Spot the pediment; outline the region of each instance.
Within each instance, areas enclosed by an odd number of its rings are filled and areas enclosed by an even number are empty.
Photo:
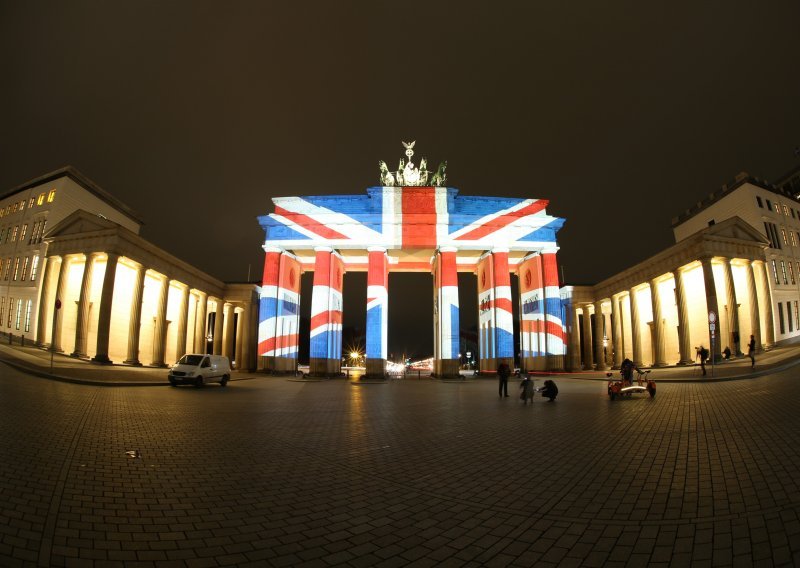
[[[96,214],[92,214],[83,210],[79,210],[74,212],[53,227],[46,233],[46,237],[49,238],[89,233],[118,228],[118,224]]]
[[[735,216],[707,228],[703,231],[705,237],[709,237],[736,240],[767,245],[769,242],[762,234],[751,225],[739,217]]]

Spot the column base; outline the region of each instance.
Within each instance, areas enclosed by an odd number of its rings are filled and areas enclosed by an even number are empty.
[[[97,355],[91,359],[92,362],[106,365],[110,365],[114,362],[110,360],[107,355],[99,355],[99,354]]]
[[[75,358],[87,360],[85,359],[89,359],[88,354],[84,353],[81,353],[76,351],[72,353],[68,356]]]
[[[292,357],[282,357],[268,356],[264,358],[264,369],[266,372],[293,373],[297,370],[297,360]]]
[[[547,371],[563,371],[565,364],[565,355],[547,355],[546,358]]]
[[[678,366],[687,366],[692,365],[696,362],[692,360],[681,360],[677,363],[675,364]]]
[[[341,361],[338,359],[316,358],[311,358],[309,362],[309,374],[312,376],[332,376],[341,375]]]
[[[365,373],[367,377],[372,378],[381,378],[385,376],[386,372],[386,359],[373,359],[367,358],[365,364]]]
[[[433,364],[432,376],[438,378],[445,378],[460,377],[459,369],[460,365],[459,359],[434,359]]]
[[[143,366],[141,362],[137,359],[128,359],[123,361],[123,364],[133,366]]]

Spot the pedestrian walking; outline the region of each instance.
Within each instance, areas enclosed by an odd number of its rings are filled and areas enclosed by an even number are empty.
[[[706,376],[706,370],[705,363],[709,355],[709,351],[701,344],[700,347],[695,349],[699,358],[703,376]]]
[[[499,379],[499,397],[508,397],[508,379],[511,373],[510,366],[506,363],[501,363],[497,369],[497,375]]]
[[[749,343],[748,344],[748,355],[751,360],[751,368],[754,369],[755,365],[755,358],[756,342],[753,334],[751,334]]]

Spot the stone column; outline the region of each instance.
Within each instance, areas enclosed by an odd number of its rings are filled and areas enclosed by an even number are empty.
[[[52,339],[51,350],[59,352],[63,352],[61,345],[61,334],[62,330],[64,306],[69,268],[72,261],[71,257],[65,255],[62,260],[56,287],[56,304],[60,303],[61,307],[53,310]]]
[[[569,313],[572,320],[568,322],[569,336],[569,348],[568,352],[569,356],[568,366],[568,370],[573,371],[580,370],[581,366],[580,339],[578,308],[573,303],[570,307]]]
[[[223,337],[222,351],[222,355],[227,357],[232,361],[234,357],[234,353],[232,349],[234,332],[235,310],[233,305],[229,303],[224,303],[225,325]]]
[[[141,327],[141,318],[144,288],[144,283],[146,272],[143,266],[137,263],[134,268],[135,272],[135,278],[132,292],[130,309],[128,338],[127,357],[124,363],[126,364],[140,366],[139,353],[139,346]]]
[[[206,329],[208,295],[204,292],[198,291],[197,298],[197,303],[195,311],[194,342],[193,353],[205,354],[207,348]]]
[[[658,282],[655,278],[650,281],[651,299],[653,318],[653,351],[654,367],[660,367],[667,366],[664,353],[665,349],[665,342],[663,324],[663,316],[661,308],[661,300]]]
[[[677,307],[678,325],[678,332],[680,359],[677,365],[690,365],[694,363],[691,341],[691,336],[689,322],[688,307],[683,272],[679,267],[673,271]]]
[[[736,356],[741,356],[742,352],[740,347],[741,341],[739,334],[738,301],[737,301],[731,263],[733,260],[725,258],[723,262],[726,293],[726,298],[728,309],[728,317],[729,339],[730,343]],[[738,337],[739,341],[735,341]]]
[[[762,344],[760,320],[760,314],[757,289],[755,278],[754,266],[754,262],[750,261],[747,266],[747,284],[750,307],[751,331],[755,339],[757,352],[762,350]],[[749,342],[749,338],[746,340]]]
[[[38,309],[36,345],[41,348],[49,342],[46,336],[46,331],[47,315],[51,308],[49,299],[52,281],[55,275],[56,265],[61,262],[61,257],[57,256],[52,256],[47,258],[46,268],[41,276],[42,286]]]
[[[769,277],[766,262],[760,262],[763,278],[762,291],[762,295],[764,299],[766,308],[765,315],[765,337],[764,348],[769,349],[773,347],[775,343],[774,323],[773,314],[773,307],[769,283]]]
[[[707,257],[701,259],[703,271],[707,306],[709,312],[713,311],[717,315],[718,321],[716,322],[717,328],[715,332],[717,338],[719,338],[719,312],[714,275],[713,274],[711,258]],[[720,361],[722,349],[720,345],[721,341],[718,339],[714,341],[713,351],[709,349],[713,361]],[[710,336],[703,344],[704,346],[711,343]],[[706,321],[708,320],[708,314],[704,314]]]
[[[242,363],[239,368],[242,370],[251,370],[254,368],[252,360],[251,339],[252,335],[252,315],[253,311],[251,307],[251,302],[247,301],[244,305],[241,317],[242,324],[241,331],[241,355]]]
[[[218,355],[222,355],[222,348],[224,316],[224,304],[222,298],[217,298],[216,302],[215,319],[213,335],[213,354]]]
[[[75,340],[74,351],[70,354],[72,357],[87,358],[87,341],[89,321],[90,302],[94,265],[95,261],[100,254],[94,252],[86,255],[86,257],[80,292],[77,310]]]
[[[595,370],[599,371],[603,371],[607,369],[603,340],[605,336],[604,331],[604,317],[602,309],[602,300],[597,300],[594,304],[595,317],[593,339],[595,351]]]
[[[624,335],[622,317],[623,312],[621,308],[619,296],[611,296],[612,322],[613,350],[613,369],[619,369],[623,360],[624,352]]]
[[[632,343],[632,355],[634,364],[638,367],[643,366],[642,357],[642,350],[640,330],[640,324],[638,306],[637,296],[635,288],[631,288],[629,293],[631,317]]]
[[[542,250],[541,254],[546,328],[545,339],[547,363],[547,370],[554,371],[563,370],[564,366],[565,338],[561,312],[561,302],[558,269],[556,254],[557,248]]]
[[[169,278],[162,276],[158,296],[154,328],[153,345],[154,346],[152,366],[161,367],[166,366],[165,360],[167,325],[167,318],[166,320],[169,285]]]
[[[366,324],[366,374],[370,376],[383,377],[385,373],[388,354],[388,260],[385,249],[381,247],[368,247],[368,254],[367,297]]]
[[[109,358],[108,354],[110,334],[111,314],[116,271],[118,263],[118,255],[113,253],[107,253],[107,257],[101,294],[98,321],[98,328],[95,355],[92,360],[100,363],[109,364],[112,362]]]
[[[458,356],[460,340],[459,323],[459,305],[456,260],[457,249],[453,247],[440,247],[435,256],[434,263],[434,362],[433,374],[438,377],[459,376],[459,360]]]
[[[589,312],[589,308],[590,304],[582,304],[583,312],[582,333],[583,339],[583,370],[592,370],[594,366],[592,344],[593,346],[591,327],[591,316]]]
[[[182,289],[180,304],[178,315],[178,321],[176,353],[177,358],[181,357],[186,353],[188,324],[189,294],[189,290],[188,286],[184,286]]]
[[[243,369],[245,366],[242,360],[243,330],[245,326],[244,324],[243,311],[240,309],[234,308],[234,312],[236,315],[236,326],[235,341],[233,347],[233,354],[237,370],[238,369]]]

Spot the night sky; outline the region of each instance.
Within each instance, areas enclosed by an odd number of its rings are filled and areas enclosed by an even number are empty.
[[[359,193],[378,182],[377,160],[395,164],[402,155],[401,140],[417,140],[415,159],[448,160],[448,184],[467,195],[549,198],[548,213],[567,219],[559,235],[559,259],[567,284],[594,284],[672,244],[671,219],[743,170],[771,181],[800,163],[793,150],[800,145],[800,3],[794,1],[656,3],[426,2],[18,2],[0,1],[0,193],[69,163],[140,213],[146,223],[141,235],[168,251],[226,282],[261,278],[263,234],[255,218],[270,211],[270,196]],[[430,305],[430,276],[402,279],[392,276],[389,288],[420,289]],[[397,319],[394,350],[411,337]],[[345,284],[359,295],[355,302],[364,303],[360,275]]]

